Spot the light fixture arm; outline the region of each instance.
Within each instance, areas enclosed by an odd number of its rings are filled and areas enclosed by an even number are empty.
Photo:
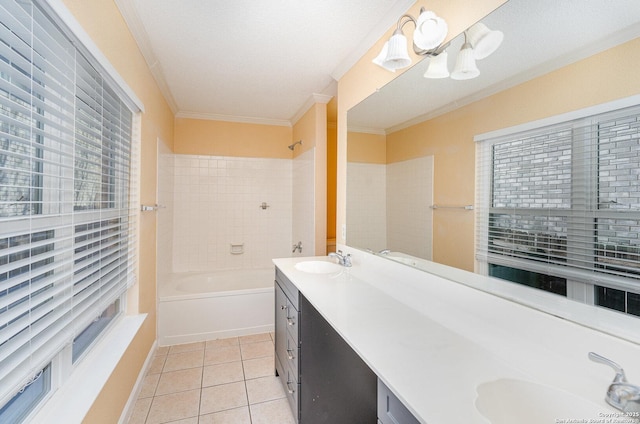
[[[381,52],[372,62],[388,70],[393,71],[407,67],[411,64],[411,59],[407,50],[407,39],[403,32],[404,26],[410,22],[414,23],[415,30],[413,34],[412,43],[414,53],[422,56],[439,54],[445,49],[440,47],[446,37],[447,31],[447,23],[433,12],[421,7],[420,14],[417,19],[409,14],[404,14],[398,19],[397,24],[392,36],[385,44]]]
[[[398,20],[396,29],[393,34],[400,33],[401,33],[404,26],[405,25],[410,22],[414,23],[414,28],[417,24],[415,18],[408,14],[403,14]],[[406,20],[402,20],[406,18]]]

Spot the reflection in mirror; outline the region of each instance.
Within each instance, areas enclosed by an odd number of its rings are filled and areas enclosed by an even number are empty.
[[[476,61],[479,76],[470,80],[430,79],[423,76],[434,58],[426,58],[348,112],[347,189],[347,245],[373,251],[389,250],[388,256],[415,266],[431,261],[470,271],[476,269],[475,232],[475,210],[471,208],[476,202],[476,136],[563,114],[640,94],[640,76],[636,69],[640,58],[640,2],[633,0],[619,0],[613,8],[608,0],[538,0],[511,0],[481,21],[490,29],[502,31],[505,40],[490,57]],[[451,72],[464,41],[462,34],[452,40],[447,49],[447,70]],[[593,304],[593,293],[568,294],[583,302]],[[445,207],[433,209],[433,205]]]

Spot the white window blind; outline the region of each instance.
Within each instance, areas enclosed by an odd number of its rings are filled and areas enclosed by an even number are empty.
[[[134,114],[109,78],[105,78],[93,59],[77,49],[78,44],[38,5],[30,1],[0,0],[0,406],[16,393],[110,305],[123,294],[134,279],[137,180],[131,166],[137,159],[137,146],[132,141],[135,131]]]
[[[638,292],[640,285],[640,107],[634,106],[481,141],[477,147],[478,180],[477,243],[477,259],[482,263],[490,263],[565,278],[573,281]]]

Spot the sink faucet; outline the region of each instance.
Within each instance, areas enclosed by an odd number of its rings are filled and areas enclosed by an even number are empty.
[[[613,407],[626,413],[640,413],[640,386],[635,385],[628,383],[623,369],[616,363],[604,357],[593,352],[589,352],[588,357],[593,361],[607,365],[617,371],[613,381],[608,388],[605,400]]]
[[[349,254],[343,255],[343,252],[339,249],[338,252],[331,252],[327,255],[330,257],[334,257],[338,259],[338,263],[346,267],[350,267],[352,266],[351,259],[351,255]]]

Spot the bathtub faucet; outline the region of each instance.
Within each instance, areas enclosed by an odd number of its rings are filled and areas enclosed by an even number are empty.
[[[297,249],[301,254],[302,252],[302,243],[300,240],[297,244],[293,245],[293,248],[292,252],[295,253]]]

